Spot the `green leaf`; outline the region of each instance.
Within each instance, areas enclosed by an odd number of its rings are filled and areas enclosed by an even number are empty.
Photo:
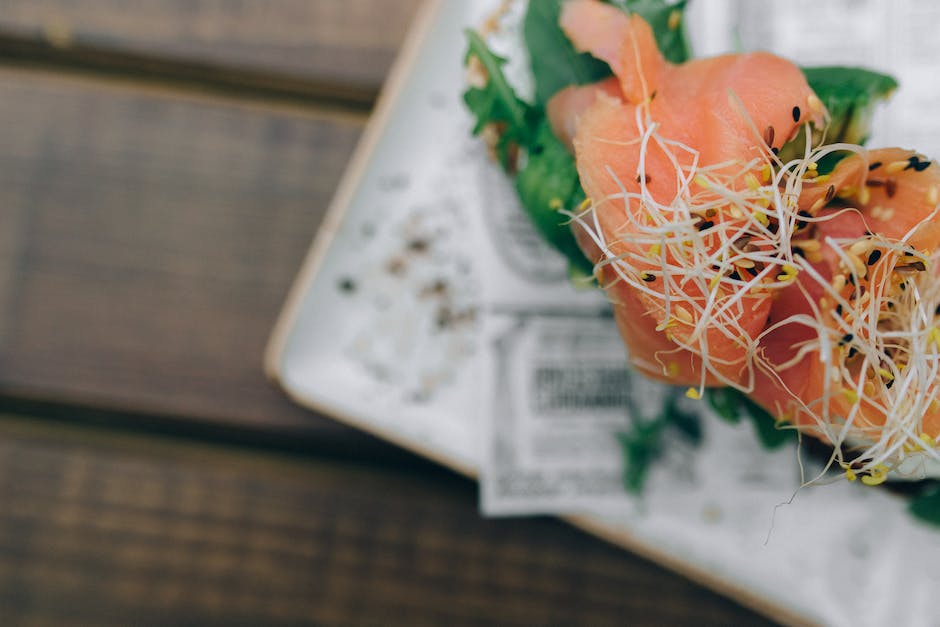
[[[751,421],[760,442],[767,450],[774,450],[789,442],[795,441],[797,437],[795,430],[779,428],[777,422],[773,416],[753,401],[739,392],[741,406]]]
[[[523,207],[544,239],[568,259],[572,273],[588,275],[593,274],[593,266],[579,249],[566,217],[558,209],[574,209],[584,198],[573,158],[555,137],[541,108],[531,106],[521,100],[509,84],[502,70],[505,60],[492,53],[477,32],[467,31],[469,49],[466,58],[477,57],[486,72],[488,79],[485,86],[468,89],[463,96],[467,106],[476,117],[474,133],[480,133],[487,124],[499,124],[500,137],[497,147],[497,155],[505,170],[510,168],[510,150],[514,144],[528,155],[516,177],[516,189]]]
[[[590,276],[593,272],[593,265],[580,250],[568,222],[568,217],[559,212],[560,208],[570,210],[576,208],[584,197],[573,158],[555,137],[547,121],[543,118],[536,135],[534,143],[528,147],[528,156],[525,164],[516,177],[516,189],[522,205],[543,237],[547,241],[567,258],[573,271]]]
[[[509,155],[512,145],[526,146],[531,143],[534,135],[535,119],[531,106],[520,99],[506,79],[502,67],[507,61],[491,52],[482,38],[475,31],[467,30],[468,50],[465,60],[466,64],[474,57],[479,61],[486,73],[486,84],[482,87],[471,87],[464,94],[464,102],[476,119],[473,133],[478,134],[489,124],[499,125],[499,138],[496,148],[497,155],[504,168],[508,169],[510,165]]]
[[[617,436],[622,448],[625,462],[624,473],[624,484],[627,489],[635,494],[641,492],[646,480],[650,467],[662,454],[662,433],[664,424],[657,420],[649,422],[636,422],[631,432],[621,433]]]
[[[664,437],[669,430],[674,430],[691,444],[696,445],[700,444],[702,439],[702,430],[699,414],[683,410],[679,405],[680,397],[679,389],[673,389],[670,393],[659,414],[650,421],[634,414],[632,427],[630,431],[618,434],[618,439],[624,454],[625,465],[624,472],[624,485],[631,492],[638,493],[642,490],[650,468],[663,455]]]
[[[552,95],[564,87],[596,82],[612,74],[607,64],[586,53],[578,53],[559,25],[561,9],[564,0],[530,0],[523,24],[523,35],[531,61],[532,74],[535,78],[535,99],[537,105],[544,105]],[[626,13],[636,12],[652,26],[659,47],[666,59],[674,63],[684,62],[690,58],[690,49],[684,27],[684,11],[688,0],[670,4],[662,0],[608,0]]]
[[[607,64],[585,53],[577,53],[559,25],[561,6],[564,0],[531,0],[524,18],[523,27],[524,40],[530,56],[532,73],[535,79],[535,99],[537,104],[545,104],[551,96],[566,86],[596,82],[612,73]]]
[[[703,433],[700,418],[698,414],[682,410],[674,401],[671,406],[667,409],[668,415],[667,419],[679,432],[690,443],[697,446],[701,444],[703,437]]]
[[[612,4],[627,12],[635,12],[650,24],[656,38],[659,49],[667,60],[673,63],[681,63],[687,61],[691,56],[691,50],[685,30],[684,12],[687,4],[687,0],[671,3],[661,0],[610,0]]]
[[[936,526],[940,526],[940,481],[929,481],[927,487],[918,495],[912,498],[908,505],[908,509],[911,514],[923,521]]]
[[[722,387],[720,388],[710,388],[706,390],[706,398],[709,404],[716,414],[730,424],[735,424],[739,423],[741,418],[740,397],[740,392],[730,387]]]
[[[802,68],[808,83],[826,107],[830,115],[829,127],[824,138],[818,129],[814,132],[813,145],[817,145],[824,140],[826,144],[841,143],[864,144],[870,134],[872,117],[877,104],[888,99],[899,83],[890,76],[861,68],[837,66]],[[784,162],[803,155],[805,146],[805,126],[798,136],[781,148],[780,157]],[[818,171],[823,174],[831,172],[835,164],[850,153],[841,151],[828,154],[818,163]]]
[[[827,143],[846,142],[860,144],[864,143],[870,131],[871,116],[876,104],[883,100],[887,100],[898,85],[897,81],[891,76],[861,68],[835,66],[802,68],[810,86],[829,111],[831,118],[831,130]]]
[[[756,434],[762,446],[767,449],[772,450],[796,439],[796,432],[791,429],[783,429],[778,426],[773,416],[741,392],[733,388],[711,388],[706,391],[706,397],[711,407],[722,419],[732,424],[738,424],[743,414],[752,422]]]

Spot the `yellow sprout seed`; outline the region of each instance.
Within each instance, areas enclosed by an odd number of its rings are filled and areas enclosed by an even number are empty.
[[[889,163],[885,168],[885,173],[889,175],[898,173],[909,167],[910,163],[908,160],[900,160]]]
[[[865,485],[872,486],[880,485],[886,481],[889,470],[889,468],[882,464],[878,464],[870,469],[870,474],[862,476],[861,480]]]
[[[682,15],[680,9],[675,9],[669,14],[668,21],[668,26],[669,30],[675,31],[679,28],[681,21]]]

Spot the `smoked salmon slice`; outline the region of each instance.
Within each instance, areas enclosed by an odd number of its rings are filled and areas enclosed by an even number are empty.
[[[611,65],[620,93],[614,93],[611,80],[594,86],[566,88],[548,103],[548,115],[557,134],[574,147],[581,184],[592,203],[591,220],[579,220],[578,237],[587,256],[598,264],[599,278],[617,306],[617,324],[630,346],[645,347],[631,352],[634,364],[652,376],[679,384],[701,385],[736,384],[751,377],[750,355],[769,315],[772,290],[743,289],[751,283],[775,283],[780,272],[750,266],[737,268],[734,251],[727,246],[731,234],[757,248],[769,237],[770,218],[755,196],[755,211],[729,213],[720,195],[710,192],[703,179],[717,179],[726,190],[745,190],[783,143],[809,121],[822,122],[825,112],[797,66],[771,54],[730,55],[672,65],[661,56],[651,29],[643,19],[594,0],[577,0],[564,4],[560,25],[578,50],[589,52]]]
[[[835,457],[852,477],[857,474],[842,451],[846,445],[859,451],[869,482],[880,479],[910,454],[934,450],[940,429],[940,331],[936,325],[940,307],[940,222],[937,218],[940,195],[940,167],[914,151],[890,148],[863,152],[842,160],[824,183],[832,202],[814,215],[795,245],[810,253],[812,272],[803,274],[773,303],[768,329],[761,338],[761,366],[752,398],[772,413],[835,445]],[[819,204],[818,189],[801,197],[800,205]]]

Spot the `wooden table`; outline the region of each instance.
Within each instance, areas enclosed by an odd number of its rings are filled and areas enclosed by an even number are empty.
[[[475,486],[449,472],[291,403],[261,373],[262,348],[419,0],[4,0],[0,17],[0,625],[249,624],[764,624],[764,619],[703,588],[551,519],[485,520],[477,515]]]

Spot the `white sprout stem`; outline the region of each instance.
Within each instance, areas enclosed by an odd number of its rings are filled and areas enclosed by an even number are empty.
[[[699,152],[661,134],[647,103],[634,109],[638,138],[625,142],[597,139],[610,144],[639,147],[638,192],[631,192],[610,166],[605,169],[618,192],[592,201],[583,211],[566,213],[574,227],[582,230],[602,254],[594,271],[608,270],[605,281],[625,283],[648,309],[645,313],[654,316],[675,347],[634,363],[647,371],[668,374],[674,356],[689,352],[701,361],[698,388],[704,388],[709,379],[752,394],[757,370],[772,378],[790,398],[778,411],[792,420],[789,428],[811,432],[834,446],[827,468],[835,463],[859,473],[894,467],[915,454],[940,460],[940,454],[922,431],[923,416],[940,402],[940,331],[934,325],[935,309],[940,301],[940,286],[933,271],[908,279],[909,289],[897,294],[890,277],[902,258],[917,256],[929,267],[940,266],[940,254],[926,258],[906,245],[923,221],[898,240],[870,236],[871,245],[879,249],[885,268],[861,298],[847,298],[808,260],[793,253],[803,240],[799,229],[832,220],[853,208],[813,216],[800,212],[798,204],[806,180],[814,182],[816,163],[824,156],[841,150],[866,156],[862,147],[843,143],[813,148],[808,129],[803,157],[783,163],[770,151],[753,161],[701,165]],[[743,323],[768,304],[775,291],[798,285],[811,310],[751,331]],[[802,326],[815,330],[815,338],[793,346],[793,356],[784,363],[771,363],[760,349],[762,339],[775,331]],[[801,366],[808,357],[818,359],[824,371],[820,398],[805,400],[787,386],[779,373]],[[654,197],[647,184],[647,162],[653,149],[664,155],[673,173],[676,193],[665,202]],[[826,237],[821,243],[845,267],[844,278],[857,287],[874,268],[861,274],[849,249],[858,241]],[[742,113],[756,139],[761,136],[735,94],[728,97]],[[716,343],[733,347],[732,357],[717,358]],[[807,286],[815,285],[829,305],[823,306],[811,296]],[[847,399],[844,416],[833,413],[841,397]],[[622,217],[617,233],[604,228]],[[844,344],[851,344],[855,360],[850,363]],[[940,216],[939,204],[926,220]],[[856,184],[864,187],[866,171]]]

